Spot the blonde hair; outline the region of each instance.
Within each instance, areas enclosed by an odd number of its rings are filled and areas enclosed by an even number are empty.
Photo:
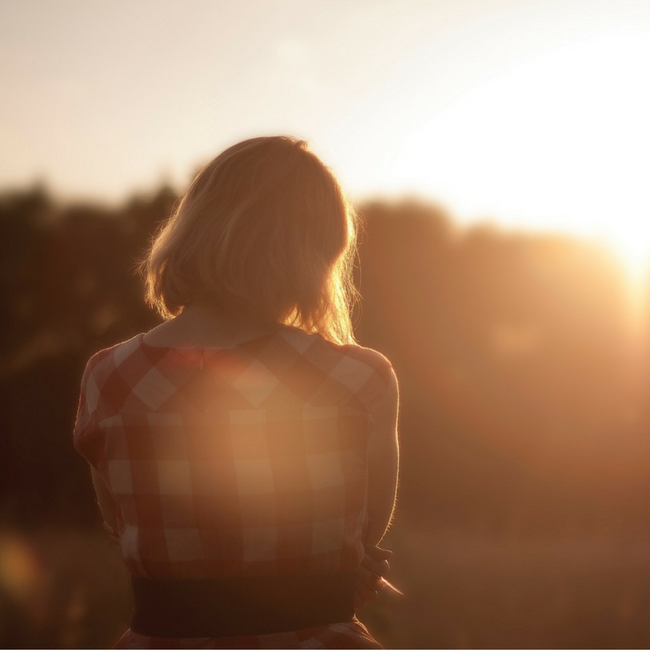
[[[259,320],[297,326],[308,332],[316,332],[333,342],[342,344],[354,342],[350,313],[356,295],[352,277],[356,248],[358,218],[332,173],[309,149],[306,142],[285,136],[251,138],[230,147],[206,165],[197,175],[169,219],[155,236],[148,254],[141,264],[146,284],[146,300],[166,319],[176,316],[188,305],[197,300],[209,300],[225,313],[246,315]]]

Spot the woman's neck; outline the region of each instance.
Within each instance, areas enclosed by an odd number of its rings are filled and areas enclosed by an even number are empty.
[[[246,315],[223,314],[216,307],[205,302],[195,302],[185,307],[178,316],[154,328],[145,335],[146,342],[152,345],[165,346],[205,346],[222,347],[231,346],[270,332],[278,328],[277,324],[263,322]]]

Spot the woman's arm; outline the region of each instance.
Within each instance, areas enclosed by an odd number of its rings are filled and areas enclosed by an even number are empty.
[[[394,508],[398,476],[399,453],[397,427],[399,394],[396,376],[392,371],[391,380],[384,398],[378,403],[372,416],[374,421],[370,434],[369,449],[368,517],[369,521],[365,539],[366,544],[377,547],[390,524]]]
[[[117,531],[118,523],[115,503],[111,494],[97,470],[93,466],[92,471],[92,479],[100,511],[104,519],[106,529],[113,541],[118,542]]]
[[[360,565],[355,572],[355,608],[359,609],[366,603],[374,601],[383,585],[381,579],[387,575],[389,568],[388,560],[393,552],[378,547],[391,521],[394,508],[397,483],[399,454],[397,430],[398,406],[398,386],[395,374],[391,371],[391,380],[386,392],[371,413],[373,420],[370,435],[368,457],[368,525],[365,538],[365,553]]]

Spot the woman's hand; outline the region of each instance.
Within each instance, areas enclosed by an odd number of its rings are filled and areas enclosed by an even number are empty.
[[[377,597],[378,593],[384,586],[382,578],[386,576],[390,568],[388,560],[392,555],[392,551],[368,544],[366,544],[364,556],[360,565],[355,572],[355,588],[354,605],[355,609],[359,609],[369,602],[374,601]]]
[[[111,493],[106,486],[99,472],[93,466],[91,469],[92,479],[95,490],[100,511],[104,519],[104,529],[108,534],[113,543],[119,544],[118,525],[115,502]]]
[[[119,536],[117,532],[108,523],[104,521],[103,525],[105,532],[107,532],[111,541],[115,544],[119,544],[120,542]]]

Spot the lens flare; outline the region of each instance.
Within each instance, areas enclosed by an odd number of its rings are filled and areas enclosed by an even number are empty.
[[[27,543],[17,538],[9,537],[0,540],[0,585],[17,600],[24,600],[30,598],[39,585],[41,574],[40,561],[34,549]]]

